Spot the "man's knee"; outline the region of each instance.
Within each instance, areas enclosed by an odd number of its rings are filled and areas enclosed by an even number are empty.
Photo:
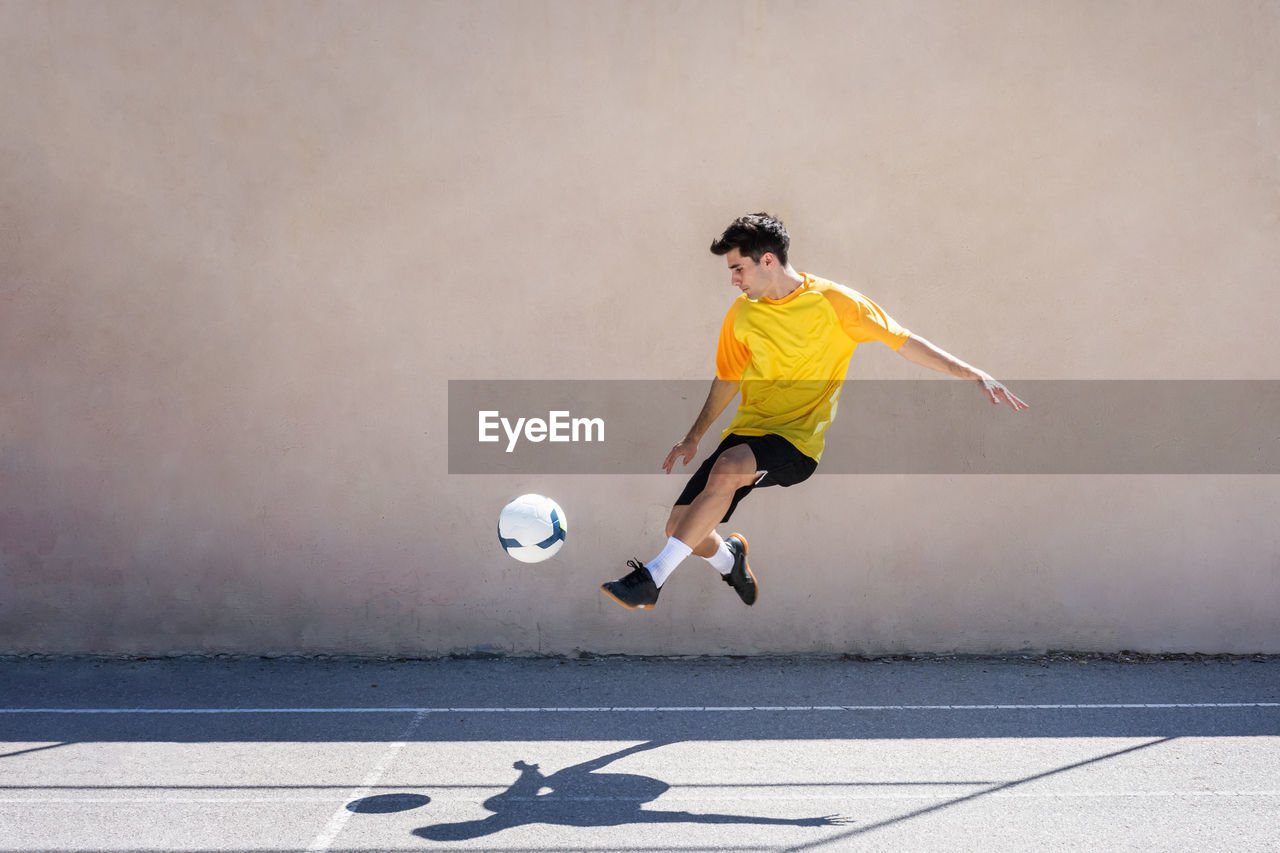
[[[718,457],[709,474],[709,484],[714,483],[723,488],[740,488],[751,483],[754,479],[757,469],[755,456],[750,447],[745,445],[736,445],[725,451]]]

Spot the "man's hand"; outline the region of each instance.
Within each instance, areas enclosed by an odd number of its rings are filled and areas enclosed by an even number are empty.
[[[1001,383],[985,373],[980,373],[979,382],[993,404],[998,405],[1002,402],[1006,403],[1016,411],[1029,408],[1029,405],[1016,396]]]
[[[699,443],[697,439],[687,436],[674,446],[668,454],[662,466],[666,473],[671,474],[677,457],[683,457],[683,465],[687,466],[696,454]]]

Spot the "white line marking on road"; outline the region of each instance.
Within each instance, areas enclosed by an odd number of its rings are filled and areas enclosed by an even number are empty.
[[[802,793],[782,789],[770,794],[732,792],[720,795],[682,792],[680,786],[673,786],[658,802],[667,807],[708,802],[730,802],[901,801],[944,801],[952,797],[951,791],[917,792],[808,791]],[[211,804],[258,805],[292,803],[333,802],[331,797],[306,796],[204,797],[179,796],[121,797],[88,796],[84,797],[65,796],[53,797],[31,795],[27,797],[0,797],[0,805],[44,806],[74,804],[115,804],[142,807],[152,804],[180,805],[184,804],[201,805]],[[1037,792],[993,792],[986,796],[1001,799],[1211,798],[1280,798],[1280,790],[1119,790],[1073,791],[1065,790]],[[555,803],[634,802],[634,797],[562,796],[556,795]],[[436,796],[433,791],[432,802],[441,807],[456,804],[473,804],[478,796]],[[319,853],[328,847],[316,845],[322,842],[330,846],[343,826],[326,826],[326,832],[333,828],[333,836],[327,838],[323,832],[311,849]],[[507,798],[507,802],[544,803],[545,798]],[[475,787],[482,792],[501,793],[504,789],[501,785]],[[341,811],[344,816],[351,815],[344,805]],[[340,816],[336,812],[331,824]]]
[[[569,707],[404,707],[196,708],[0,708],[0,714],[65,715],[186,715],[281,714],[412,714],[416,715],[451,714],[592,713],[808,713],[833,712],[959,711],[1162,710],[1199,710],[1280,708],[1280,702],[1217,702],[1213,703],[1103,703],[1081,704],[992,704],[785,706],[656,706],[627,707],[619,706]]]
[[[368,797],[396,758],[406,745],[426,715],[420,712],[414,716],[399,742],[393,743],[386,749],[378,762],[364,780],[360,788],[350,792],[331,817],[325,827],[308,848],[306,853],[325,853],[343,829],[353,813],[346,807],[349,803]]]

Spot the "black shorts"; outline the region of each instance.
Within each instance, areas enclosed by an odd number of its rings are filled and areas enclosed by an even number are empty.
[[[784,438],[775,434],[756,436],[729,434],[691,477],[675,503],[676,506],[689,505],[705,488],[711,468],[722,452],[731,447],[742,444],[750,446],[756,460],[758,479],[753,483],[737,490],[729,507],[721,521],[727,522],[741,500],[755,488],[777,485],[787,487],[802,482],[812,475],[818,464],[815,460],[803,454]]]

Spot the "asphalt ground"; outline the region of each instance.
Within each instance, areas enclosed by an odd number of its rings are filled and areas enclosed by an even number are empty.
[[[373,660],[0,658],[0,851],[11,851],[516,851],[1159,850],[1280,850],[1280,660],[1274,657],[1117,661],[1063,656],[1056,659],[837,660],[806,658],[377,661]]]

